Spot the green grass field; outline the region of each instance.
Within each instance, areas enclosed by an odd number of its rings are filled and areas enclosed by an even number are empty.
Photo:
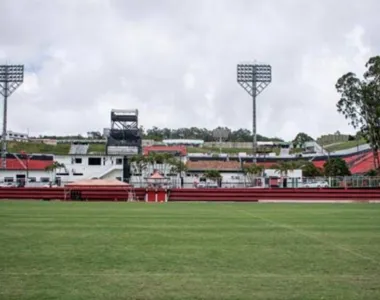
[[[68,299],[163,299],[335,299],[366,299],[371,300],[380,299],[380,204],[289,204],[175,203],[157,204],[135,203],[15,202],[0,201],[0,299]]]

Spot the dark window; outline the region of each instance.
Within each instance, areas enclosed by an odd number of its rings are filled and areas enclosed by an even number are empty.
[[[82,158],[75,158],[75,164],[82,164]]]
[[[88,165],[101,165],[101,158],[99,157],[89,157],[88,160]]]
[[[67,176],[70,174],[66,172],[64,173],[56,173],[57,176]]]
[[[120,165],[124,162],[123,161],[121,158],[117,158],[116,160],[116,164],[119,165]]]
[[[121,177],[116,177],[116,180],[122,181]]]
[[[36,177],[29,177],[28,181],[29,179],[29,182],[36,182]]]
[[[83,176],[83,173],[73,173],[74,176]]]
[[[45,183],[50,181],[50,178],[48,177],[41,177],[40,180],[41,182]]]
[[[4,180],[4,182],[14,182],[14,178],[12,177],[5,177]]]

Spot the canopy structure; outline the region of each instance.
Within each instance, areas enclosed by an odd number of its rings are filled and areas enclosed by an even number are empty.
[[[163,185],[167,184],[170,178],[162,176],[156,169],[153,174],[149,177],[146,178],[146,179],[149,185],[157,187],[163,186]]]
[[[87,180],[80,180],[75,182],[69,183],[64,186],[68,187],[131,187],[131,185],[127,183],[114,179],[91,179]]]

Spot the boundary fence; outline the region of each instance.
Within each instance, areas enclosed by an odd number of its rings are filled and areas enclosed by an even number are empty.
[[[294,200],[334,200],[338,201],[349,200],[355,200],[362,201],[373,200],[380,201],[380,188],[331,188],[327,189],[321,188],[317,189],[313,188],[277,189],[257,189],[253,188],[233,189],[213,189],[153,189],[154,193],[165,194],[166,201],[229,201],[244,202],[266,200],[277,200],[281,201]],[[152,189],[139,188],[133,189],[133,200],[131,197],[131,191],[124,188],[108,187],[93,188],[91,187],[77,187],[69,190],[64,188],[7,188],[0,188],[0,199],[61,200],[68,201],[144,201],[147,199],[146,195],[152,192]]]

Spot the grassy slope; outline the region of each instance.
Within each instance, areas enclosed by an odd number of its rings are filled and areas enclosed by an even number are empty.
[[[332,152],[335,151],[343,150],[353,148],[358,146],[356,145],[362,145],[368,143],[363,139],[362,139],[358,141],[348,141],[343,143],[337,144],[335,144],[331,146],[326,146],[325,149]]]
[[[68,154],[70,148],[70,144],[59,144],[55,146],[51,145],[47,145],[40,143],[31,143],[9,142],[8,145],[8,151],[18,153],[22,151],[26,151],[28,153],[42,153],[63,155]],[[351,141],[343,143],[334,145],[325,148],[330,151],[334,151],[346,149],[351,148],[357,146],[357,141]],[[205,153],[209,152],[214,153],[219,153],[219,148],[215,147],[216,148],[206,147],[201,148],[193,147],[188,147],[188,153]],[[240,152],[252,153],[252,149],[240,148],[222,148],[222,152],[225,153],[236,154]],[[90,144],[88,153],[92,152],[105,153],[105,144]],[[297,153],[301,150],[297,149],[291,149],[290,153]],[[280,153],[280,149],[274,149],[274,151],[277,155]],[[367,143],[363,140],[359,141],[359,145]]]
[[[220,149],[216,147],[188,147],[187,149],[189,153],[208,153],[208,152],[212,153],[216,153],[216,154],[220,153]],[[252,149],[242,148],[222,148],[222,153],[235,154],[237,154],[241,152],[246,152],[244,153],[250,154],[252,153]],[[276,152],[274,153],[279,154],[280,150],[281,149],[274,149],[273,152]]]
[[[41,153],[61,155],[65,155],[69,153],[70,148],[70,144],[66,144],[48,145],[41,143],[34,143],[32,142],[28,143],[14,142],[8,142],[8,152],[19,153],[22,151],[29,153]],[[105,144],[90,144],[88,153],[93,152],[105,152]]]
[[[342,205],[326,204],[263,204],[229,204],[173,203],[162,205],[149,205],[142,203],[2,202],[0,208],[0,299],[59,299],[146,299],[317,299],[380,299],[379,275],[380,271],[380,206],[367,204]]]

